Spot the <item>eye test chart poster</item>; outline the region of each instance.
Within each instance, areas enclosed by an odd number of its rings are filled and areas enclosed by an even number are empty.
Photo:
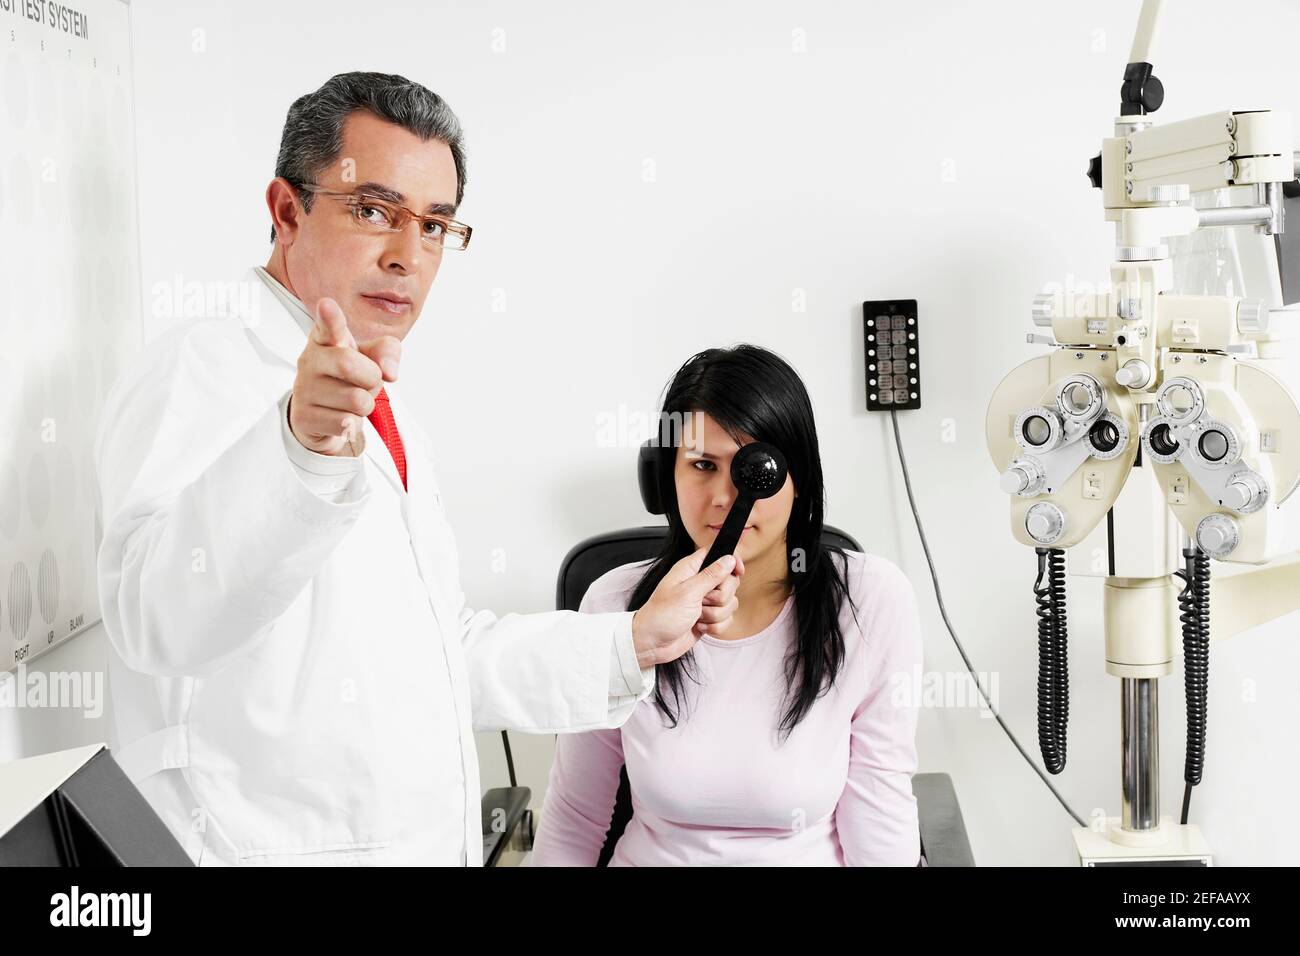
[[[134,122],[132,106],[129,6],[121,0],[0,0],[0,603],[0,671],[11,670],[100,620],[94,570],[99,521],[92,446],[105,396],[122,367],[140,347],[141,323]]]

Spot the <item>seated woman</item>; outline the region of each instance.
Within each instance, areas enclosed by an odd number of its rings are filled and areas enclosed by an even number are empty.
[[[619,729],[559,735],[532,865],[596,865],[610,823],[622,765],[627,764],[633,814],[611,857],[610,865],[919,865],[918,817],[910,779],[917,766],[915,735],[922,649],[915,595],[904,573],[884,559],[823,544],[823,477],[811,403],[801,379],[783,359],[761,348],[745,345],[695,355],[676,373],[664,399],[665,418],[684,421],[682,440],[660,451],[659,484],[670,529],[658,559],[615,568],[591,584],[580,609],[588,612],[639,609],[674,562],[712,543],[737,493],[728,473],[732,456],[752,440],[772,443],[785,454],[790,476],[780,493],[756,503],[736,551],[743,563],[738,609],[723,633],[706,633],[685,657],[657,668],[656,689]]]

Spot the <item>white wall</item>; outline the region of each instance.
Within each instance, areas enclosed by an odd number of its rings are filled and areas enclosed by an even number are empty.
[[[996,674],[1002,712],[1035,754],[1033,555],[1010,540],[1006,506],[982,440],[985,402],[1004,373],[1039,350],[1024,344],[1030,297],[1048,282],[1104,280],[1113,241],[1083,170],[1109,131],[1138,4],[1124,0],[1040,4],[764,2],[613,4],[279,2],[196,3],[137,0],[134,6],[144,294],[157,282],[221,280],[268,256],[264,202],[287,104],[336,72],[364,68],[404,73],[446,96],[468,129],[470,178],[462,217],[476,228],[473,251],[448,260],[404,353],[401,388],[441,447],[440,477],[460,542],[465,585],[473,603],[503,612],[550,609],[558,563],[572,543],[603,530],[647,522],[636,495],[633,446],[599,447],[598,415],[652,411],[669,374],[696,349],[746,340],[778,350],[802,372],[816,403],[829,489],[829,519],[910,573],[923,603],[927,670],[953,674],[963,668],[937,613],[892,450],[887,418],[864,412],[860,301],[908,296],[920,299],[925,405],[901,418],[910,461],[950,613],[978,669]],[[1192,804],[1223,864],[1282,862],[1300,848],[1276,797],[1296,784],[1290,733],[1299,653],[1293,617],[1213,649],[1207,775]],[[1252,0],[1227,17],[1222,4],[1193,0],[1168,6],[1157,68],[1169,92],[1161,121],[1227,108],[1300,107],[1292,45],[1300,10],[1282,0]],[[973,709],[929,708],[921,715],[921,768],[953,774],[977,858],[983,864],[1068,864],[1071,822],[993,723]],[[1057,783],[1078,812],[1119,814],[1119,683],[1103,673],[1099,579],[1071,579],[1071,761]],[[1182,792],[1182,671],[1163,682],[1164,811],[1175,812]],[[541,798],[552,741],[514,736],[520,774]],[[484,787],[505,782],[497,738],[483,735]],[[536,476],[528,489],[515,485],[520,461]]]

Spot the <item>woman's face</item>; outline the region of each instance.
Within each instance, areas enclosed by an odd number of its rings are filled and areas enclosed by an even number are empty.
[[[731,461],[741,446],[707,414],[693,413],[686,416],[682,428],[682,441],[676,451],[674,476],[678,506],[683,524],[697,548],[711,547],[738,494],[730,476]],[[792,479],[788,476],[779,493],[754,504],[736,552],[747,566],[764,563],[768,560],[785,564],[786,533],[795,495]],[[749,435],[741,435],[743,445],[755,441]]]

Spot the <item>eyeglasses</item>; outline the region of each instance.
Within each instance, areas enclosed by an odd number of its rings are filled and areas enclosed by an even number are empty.
[[[401,232],[411,218],[419,220],[421,237],[426,244],[439,250],[446,249],[459,251],[467,248],[473,229],[465,224],[441,217],[420,214],[406,206],[381,199],[364,192],[342,192],[308,184],[296,187],[301,191],[322,195],[345,203],[354,222],[366,231],[378,234]]]

